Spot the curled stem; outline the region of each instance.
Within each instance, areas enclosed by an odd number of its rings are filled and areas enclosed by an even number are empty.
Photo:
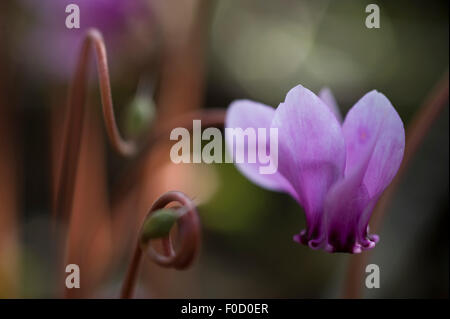
[[[133,156],[137,151],[136,144],[132,141],[127,141],[123,140],[120,134],[116,123],[111,92],[109,72],[106,51],[103,38],[100,32],[94,28],[88,31],[83,43],[75,73],[69,92],[68,107],[65,123],[64,137],[55,197],[53,211],[55,218],[57,214],[69,214],[72,205],[76,171],[79,155],[81,140],[81,135],[84,117],[84,108],[86,100],[88,65],[89,66],[90,49],[93,46],[95,52],[104,120],[108,136],[114,149],[120,154],[124,156]]]
[[[177,203],[181,206],[180,210],[182,212],[177,220],[180,239],[180,248],[174,249],[170,235],[162,239],[164,255],[157,253],[151,246],[151,240],[146,244],[142,244],[140,236],[137,241],[133,256],[124,281],[121,292],[121,298],[126,299],[132,298],[133,293],[143,252],[146,252],[148,257],[154,262],[159,265],[166,268],[174,268],[180,270],[189,267],[197,254],[200,246],[200,228],[198,214],[195,206],[189,197],[182,192],[172,191],[164,194],[155,201],[142,224],[156,211],[163,208],[172,203]]]
[[[60,215],[61,220],[70,226],[77,170],[81,146],[81,136],[85,118],[85,107],[87,91],[89,59],[90,59],[91,47],[95,53],[103,114],[107,134],[114,150],[123,156],[130,157],[142,154],[133,160],[133,164],[144,158],[143,154],[149,154],[151,150],[168,131],[170,127],[181,125],[198,118],[205,118],[207,125],[222,124],[224,117],[224,110],[198,111],[183,114],[174,119],[158,123],[150,132],[148,138],[139,148],[134,141],[126,141],[122,138],[116,123],[112,99],[106,49],[101,33],[95,29],[91,29],[87,33],[83,42],[74,77],[71,84],[68,100],[68,109],[66,113],[63,142],[56,181],[55,194],[53,201],[53,213],[54,221]],[[188,247],[179,251],[184,254],[177,254],[175,259],[166,260],[159,255],[154,256],[156,262],[161,264],[168,263],[168,266],[181,267],[183,259],[190,259],[183,253],[196,250]],[[171,244],[170,239],[163,240],[165,250],[169,256]],[[188,205],[187,200],[182,200],[183,195],[173,195],[174,200]],[[69,255],[69,251],[65,251],[64,256]],[[66,237],[62,242],[68,241]],[[141,251],[137,250],[138,256]]]
[[[394,196],[402,178],[407,170],[412,159],[419,148],[432,125],[447,104],[449,93],[449,76],[447,71],[441,79],[433,89],[431,93],[419,111],[415,115],[406,131],[406,140],[404,156],[402,163],[396,176],[381,197],[372,215],[371,227],[371,231],[376,233],[380,227],[383,218]],[[369,250],[359,255],[351,256],[347,272],[347,278],[345,282],[343,294],[345,298],[357,298],[361,297],[362,280],[364,275],[364,271],[369,255]]]

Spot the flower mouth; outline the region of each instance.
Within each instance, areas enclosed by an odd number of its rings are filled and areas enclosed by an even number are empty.
[[[315,238],[311,236],[308,236],[308,229],[303,229],[300,233],[293,236],[293,240],[296,242],[307,246],[314,250],[318,250],[322,249],[330,253],[347,253],[358,254],[365,250],[369,250],[375,247],[379,240],[379,236],[375,234],[368,234],[368,227],[365,236],[358,236],[354,234],[348,234],[343,241],[342,238],[337,232],[333,232],[328,236],[323,236],[320,238]]]

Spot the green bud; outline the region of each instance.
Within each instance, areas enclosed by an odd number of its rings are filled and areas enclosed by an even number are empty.
[[[126,131],[129,136],[134,138],[138,136],[146,130],[151,124],[154,118],[155,114],[155,104],[152,98],[146,95],[138,94],[131,102],[128,107],[126,113]]]
[[[177,219],[180,215],[177,210],[165,208],[160,210],[155,211],[144,223],[141,230],[141,235],[140,237],[141,243],[146,244],[150,239],[159,238],[165,237],[169,235],[170,231]]]

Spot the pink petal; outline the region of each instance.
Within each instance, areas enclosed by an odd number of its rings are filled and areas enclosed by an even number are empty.
[[[345,163],[345,145],[340,125],[333,114],[328,108],[313,92],[299,85],[289,91],[284,102],[277,108],[271,127],[278,127],[279,143],[279,171],[291,183],[298,195],[297,200],[304,207],[307,219],[308,239],[316,238],[321,235],[324,198],[331,186],[343,175]]]
[[[248,100],[237,100],[230,104],[227,112],[225,128],[240,128],[244,130],[248,128],[254,128],[256,133],[258,128],[266,128],[266,153],[268,154],[270,150],[269,139],[269,131],[272,120],[275,113],[275,109],[269,106]],[[261,174],[259,170],[261,166],[266,166],[266,164],[261,164],[256,154],[256,163],[249,163],[246,157],[245,163],[236,163],[235,152],[233,152],[235,164],[241,173],[254,183],[264,188],[277,191],[284,191],[293,195],[295,192],[289,182],[277,172],[273,174]],[[230,150],[236,142],[226,131],[225,140],[228,150]],[[244,144],[245,154],[249,152],[248,148],[247,139]],[[258,138],[255,143],[258,144]]]
[[[385,96],[375,91],[371,91],[358,101],[348,114],[343,125],[343,132],[347,149],[347,159],[344,179],[340,181],[333,186],[326,198],[325,211],[327,218],[327,246],[329,250],[336,251],[357,252],[374,247],[378,240],[378,236],[368,236],[367,228],[371,213],[381,193],[387,186],[395,175],[402,160],[405,140],[403,124],[397,113]]]
[[[346,143],[347,153],[346,175],[355,169],[362,168],[363,164],[368,160],[367,166],[363,181],[371,198],[380,194],[389,184],[397,172],[402,160],[405,146],[405,134],[403,124],[398,114],[388,99],[382,94],[376,91],[371,91],[358,101],[349,112],[346,117],[343,127],[343,132]]]
[[[366,217],[370,215],[377,199],[371,199],[366,188],[361,182],[361,177],[355,172],[336,183],[330,190],[326,197],[325,205],[326,225],[326,233],[320,246],[331,252],[341,252],[358,253],[363,250],[373,248],[377,240],[377,237],[369,237],[367,233],[367,228]]]

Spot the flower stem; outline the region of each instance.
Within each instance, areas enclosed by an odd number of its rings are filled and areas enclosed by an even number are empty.
[[[129,157],[136,154],[137,148],[134,141],[126,141],[122,139],[116,123],[112,99],[109,73],[106,50],[101,32],[91,28],[87,33],[83,42],[74,77],[70,86],[63,136],[63,141],[56,180],[55,194],[53,200],[53,227],[55,227],[57,218],[70,229],[77,171],[80,155],[83,127],[86,123],[85,112],[86,94],[87,96],[88,71],[91,47],[94,51],[97,64],[97,69],[104,120],[108,136],[114,149],[123,156]],[[70,235],[65,234],[61,241],[62,256],[67,260],[70,255],[69,247]],[[64,295],[68,298],[74,294],[65,288]]]
[[[53,212],[55,217],[59,214],[63,214],[63,218],[68,219],[70,214],[70,210],[72,205],[76,170],[78,162],[81,139],[81,135],[84,117],[84,106],[86,101],[87,73],[89,62],[89,54],[92,45],[96,54],[97,67],[103,111],[103,115],[108,136],[114,149],[119,153],[125,156],[131,156],[136,153],[137,147],[133,141],[124,141],[120,134],[116,123],[112,99],[106,50],[102,36],[99,31],[92,29],[87,34],[83,43],[75,75],[70,89],[68,101],[68,110],[66,116],[64,138],[58,178]]]
[[[406,138],[404,158],[397,174],[380,199],[372,215],[371,228],[371,232],[375,233],[379,230],[383,218],[397,190],[401,180],[407,170],[412,159],[419,148],[432,125],[447,104],[449,93],[449,75],[447,71],[433,89],[431,93],[421,108],[415,115],[406,131]],[[369,255],[369,251],[364,252],[350,257],[346,280],[343,293],[344,298],[360,298],[362,294],[362,285],[365,268]]]
[[[104,120],[108,137],[115,151],[126,157],[132,157],[138,153],[138,148],[134,141],[126,141],[122,139],[116,123],[112,99],[106,50],[101,33],[92,28],[87,34],[84,40],[73,80],[69,91],[68,108],[66,115],[62,149],[58,173],[56,180],[55,196],[53,202],[53,216],[55,226],[57,217],[70,228],[73,201],[74,197],[76,175],[80,153],[81,143],[81,136],[85,118],[85,109],[87,85],[87,78],[91,46],[94,50],[97,64],[97,69]],[[206,125],[213,125],[217,122],[223,124],[225,111],[221,110],[212,110],[208,111],[197,111],[179,116],[173,120],[169,119],[162,124],[156,125],[146,142],[141,147],[146,150],[139,153],[147,154],[151,149],[168,131],[173,125],[192,125],[192,119],[204,118]],[[70,256],[66,248],[69,238],[63,238],[62,243],[65,250],[63,256]],[[138,156],[141,160],[145,156]],[[64,295],[69,296],[67,290]]]
[[[134,289],[138,273],[139,267],[141,261],[142,251],[140,246],[138,242],[135,248],[125,279],[123,283],[121,294],[121,299],[128,299],[132,298],[132,294]]]

